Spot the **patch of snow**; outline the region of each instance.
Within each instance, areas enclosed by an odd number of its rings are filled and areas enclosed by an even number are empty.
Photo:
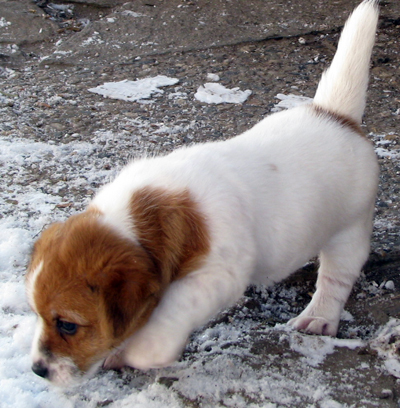
[[[2,28],[10,26],[12,23],[8,21],[3,17],[1,17],[0,20],[0,28]]]
[[[341,319],[343,321],[347,321],[349,322],[354,321],[354,318],[351,313],[345,310],[343,310],[341,314],[340,320]]]
[[[395,289],[395,285],[393,281],[391,280],[390,280],[385,283],[385,287],[387,290],[391,290],[394,291]]]
[[[272,109],[271,111],[274,112],[278,112],[285,109],[290,109],[297,106],[307,103],[311,103],[313,100],[312,98],[290,94],[287,95],[283,94],[277,94],[275,97],[281,101],[275,105]]]
[[[74,6],[72,5],[66,5],[50,3],[47,6],[56,10],[67,12],[72,12],[74,8]]]
[[[375,150],[378,156],[382,158],[388,158],[395,159],[400,158],[400,153],[398,150],[392,151],[386,149],[381,147],[376,147]]]
[[[140,13],[139,13],[129,10],[125,10],[121,13],[124,15],[136,18],[140,17],[144,17],[147,15]]]
[[[375,151],[379,157],[383,158],[396,159],[400,158],[400,149],[392,148],[393,140],[387,139],[387,136],[393,135],[393,133],[389,133],[388,135],[384,134],[375,134],[371,133],[370,136],[374,141],[374,144],[379,147],[375,147]]]
[[[104,40],[101,39],[99,33],[95,31],[93,34],[93,36],[88,38],[84,41],[82,42],[82,46],[87,46],[96,44],[100,44],[104,43]]]
[[[10,79],[16,76],[16,71],[12,69],[5,67],[0,67],[0,77],[4,77],[8,79]]]
[[[291,349],[303,355],[304,356],[304,360],[309,366],[315,367],[322,363],[327,355],[334,353],[336,347],[345,347],[353,350],[353,349],[361,347],[366,343],[359,339],[341,339],[328,336],[318,336],[306,335],[299,332],[288,330],[288,339]]]
[[[219,75],[217,74],[212,73],[208,73],[207,76],[207,80],[215,82],[218,82],[220,79]]]
[[[168,96],[169,99],[186,99],[188,98],[188,94],[185,92],[175,91],[177,92],[171,93]]]
[[[163,93],[160,87],[170,86],[176,84],[180,81],[176,78],[172,78],[162,75],[157,76],[134,81],[126,80],[115,82],[109,82],[94,88],[87,89],[88,91],[107,97],[114,99],[119,99],[132,102],[150,98],[155,93]]]
[[[201,102],[212,104],[231,103],[240,104],[245,102],[251,94],[252,92],[251,90],[241,91],[238,87],[231,89],[229,89],[220,84],[216,83],[207,83],[203,85],[205,86],[200,86],[195,94],[195,98]]]
[[[379,330],[375,337],[370,343],[371,347],[377,351],[379,356],[384,360],[384,367],[390,374],[400,379],[400,361],[399,357],[400,343],[400,319],[391,318],[385,326]]]

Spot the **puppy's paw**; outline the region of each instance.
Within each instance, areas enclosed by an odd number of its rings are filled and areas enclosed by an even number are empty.
[[[143,370],[168,366],[178,359],[181,352],[184,347],[186,340],[170,334],[169,336],[163,335],[159,332],[155,334],[145,328],[130,338],[126,345],[124,353],[124,361],[126,365]]]
[[[299,316],[290,320],[288,324],[298,331],[304,331],[305,333],[312,334],[323,335],[336,336],[338,327],[338,322],[328,320],[323,317],[302,315]]]

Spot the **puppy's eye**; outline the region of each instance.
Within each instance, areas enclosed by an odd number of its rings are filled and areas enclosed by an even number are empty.
[[[58,319],[57,322],[57,328],[61,334],[73,335],[77,332],[78,326],[77,324],[65,321]]]

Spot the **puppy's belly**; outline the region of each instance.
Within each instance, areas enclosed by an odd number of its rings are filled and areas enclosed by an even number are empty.
[[[261,284],[269,287],[283,280],[302,267],[314,256],[312,255],[308,257],[306,256],[301,258],[295,262],[291,261],[286,264],[284,262],[281,264],[273,267],[267,262],[257,264],[257,265],[251,278],[251,284]]]

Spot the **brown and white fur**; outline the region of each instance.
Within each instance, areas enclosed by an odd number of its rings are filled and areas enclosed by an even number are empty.
[[[323,75],[313,103],[271,115],[243,134],[227,141],[203,144],[181,149],[163,157],[138,159],[126,166],[115,180],[102,188],[85,212],[49,227],[36,242],[26,279],[29,302],[38,319],[32,350],[33,371],[55,383],[63,385],[100,366],[111,367],[129,366],[144,369],[166,366],[178,358],[192,330],[203,324],[220,310],[236,302],[250,283],[273,284],[283,279],[318,254],[320,261],[317,289],[310,304],[299,316],[289,322],[294,328],[315,334],[336,335],[341,312],[368,254],[378,176],[378,166],[373,147],[363,135],[360,126],[365,104],[370,59],[378,17],[377,1],[365,0],[354,12],[346,24],[332,65]]]

